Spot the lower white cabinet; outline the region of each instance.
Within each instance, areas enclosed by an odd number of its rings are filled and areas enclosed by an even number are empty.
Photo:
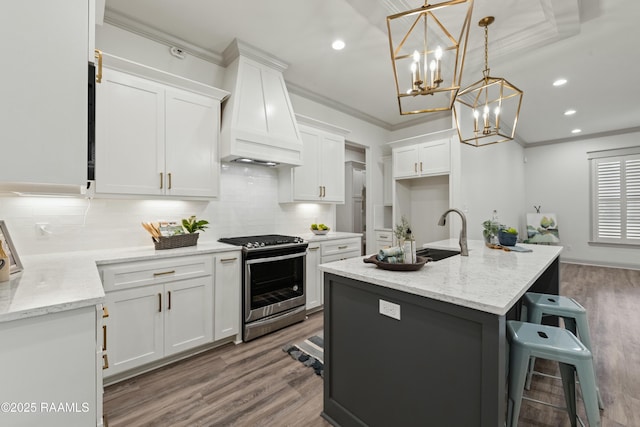
[[[106,294],[105,304],[109,312],[109,317],[105,319],[107,351],[110,365],[104,372],[105,378],[213,341],[213,312],[214,298],[213,255],[198,255],[153,261],[133,262],[100,267]]]
[[[306,262],[306,310],[313,310],[323,306],[323,277],[322,272],[317,268],[320,264],[361,256],[361,237],[350,237],[348,238],[338,239],[321,242],[310,242],[307,253]]]
[[[101,331],[102,312],[94,305],[76,309],[0,323],[0,340],[2,347],[0,354],[0,365],[2,369],[2,385],[0,389],[0,401],[5,405],[0,416],[0,424],[4,426],[80,426],[102,425],[102,359],[101,355],[102,337]]]
[[[215,254],[215,293],[214,298],[215,302],[214,317],[214,339],[217,340],[240,334],[241,312],[241,256],[240,252],[234,251]]]

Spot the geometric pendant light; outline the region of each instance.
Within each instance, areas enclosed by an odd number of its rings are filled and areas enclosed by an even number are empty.
[[[478,25],[485,28],[485,68],[483,72],[483,78],[466,88],[458,92],[454,106],[454,113],[459,139],[463,143],[477,147],[512,140],[514,137],[522,100],[523,92],[503,78],[490,76],[490,70],[488,66],[488,26],[494,22],[494,17],[490,16],[480,20]]]
[[[398,103],[401,115],[450,110],[459,91],[468,39],[473,0],[452,0],[430,5],[426,1],[422,7],[393,15],[387,17],[387,23],[390,51],[396,87]]]

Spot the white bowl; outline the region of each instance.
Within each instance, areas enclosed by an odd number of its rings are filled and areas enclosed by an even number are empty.
[[[325,235],[331,230],[317,230],[311,229],[312,232],[316,235]]]

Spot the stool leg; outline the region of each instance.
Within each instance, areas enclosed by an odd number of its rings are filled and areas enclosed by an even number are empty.
[[[575,370],[574,366],[560,362],[559,363],[563,386],[566,405],[569,415],[572,427],[577,427],[576,406],[575,383]]]
[[[528,312],[528,323],[541,324],[543,315],[542,311],[537,306],[532,306],[527,308]],[[531,357],[529,362],[529,366],[527,372],[525,387],[528,390],[530,390],[531,383],[534,369],[535,365],[535,357]]]
[[[507,422],[507,427],[517,427],[521,405],[524,386],[527,373],[527,367],[529,360],[529,352],[525,351],[519,344],[512,344],[511,347],[509,376],[509,388],[508,392],[509,400],[509,408]]]
[[[595,373],[593,369],[593,362],[590,360],[580,361],[576,366],[578,373],[583,400],[590,427],[600,427],[601,423],[598,402],[596,382],[595,377]]]
[[[576,316],[574,323],[574,328],[578,328],[577,329],[578,334],[576,335],[583,343],[593,354],[592,344],[590,338],[590,331],[586,313],[580,315]],[[599,388],[597,390],[598,405],[600,409],[604,409],[604,405],[603,400],[601,396]],[[593,368],[595,374],[595,359],[593,359]],[[575,335],[575,331],[573,331]]]

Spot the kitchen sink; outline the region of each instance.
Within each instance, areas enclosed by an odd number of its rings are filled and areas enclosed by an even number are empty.
[[[434,261],[438,261],[444,259],[460,254],[461,251],[430,248],[423,248],[416,250],[416,256],[429,257]]]

